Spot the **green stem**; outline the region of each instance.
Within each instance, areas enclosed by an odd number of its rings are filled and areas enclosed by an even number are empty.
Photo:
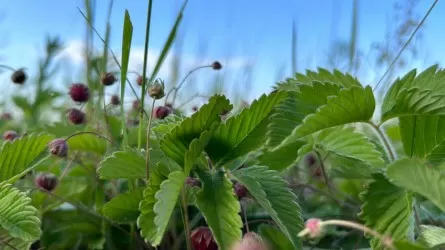
[[[146,144],[146,169],[147,181],[149,178],[149,171],[150,153],[150,141],[151,129],[151,125],[153,118],[153,112],[156,99],[153,98],[152,107],[151,105],[150,111],[151,109],[147,127]]]
[[[36,167],[46,160],[51,157],[51,155],[47,155],[47,156],[43,158],[21,173],[15,176],[8,180],[8,183],[12,183],[11,184],[18,180],[27,174]]]
[[[374,123],[370,121],[366,123],[369,124],[374,130],[379,137],[382,142],[391,161],[394,161],[395,159],[395,154],[394,154],[390,144],[385,135],[378,125],[374,124]]]
[[[186,196],[185,194],[185,190],[184,188],[181,192],[181,212],[183,220],[184,228],[185,233],[186,233],[185,237],[186,241],[187,250],[192,250],[191,244],[190,241],[190,231],[188,219],[187,202]]]
[[[141,106],[144,107],[145,94],[147,82],[146,81],[146,70],[148,62],[148,56],[149,40],[151,21],[152,4],[152,0],[149,0],[148,3],[147,17],[146,26],[146,32],[144,50],[143,71],[142,77],[143,81],[142,80],[141,95]],[[139,123],[138,144],[138,148],[140,149],[142,145],[142,133],[143,121],[142,123],[143,117],[143,113],[141,110],[140,115]]]
[[[112,140],[106,137],[99,133],[91,131],[80,131],[82,132],[78,132],[71,135],[66,138],[65,141],[67,141],[73,137],[78,136],[76,135],[87,134],[91,134],[96,135],[100,138],[104,139],[110,142],[111,144],[112,142]]]
[[[2,68],[10,70],[14,72],[17,70],[9,66],[0,64],[0,68]]]

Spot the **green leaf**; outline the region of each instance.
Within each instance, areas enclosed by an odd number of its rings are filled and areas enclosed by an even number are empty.
[[[406,155],[412,157],[417,157],[421,159],[426,159],[432,163],[436,164],[440,164],[444,162],[443,156],[445,153],[445,116],[422,115],[418,116],[399,117],[399,122],[401,138],[403,143],[403,148]]]
[[[28,241],[24,241],[20,239],[16,238],[10,236],[6,230],[2,229],[0,229],[0,236],[2,240],[2,244],[0,246],[0,250],[13,250],[30,249],[32,242]]]
[[[104,139],[92,134],[80,134],[70,138],[67,142],[69,149],[69,154],[74,154],[76,151],[79,152],[94,153],[101,156],[105,154],[107,149],[107,144],[108,142]]]
[[[145,162],[145,156],[141,153],[134,149],[128,148],[127,151],[119,151],[115,152],[110,156],[104,159],[99,165],[97,171],[101,179],[113,179],[124,178],[128,179],[147,178]]]
[[[285,100],[278,104],[276,106],[275,110],[271,116],[267,134],[268,138],[267,143],[268,147],[275,147],[281,143],[285,138],[289,136],[296,127],[302,123],[304,118],[308,115],[316,112],[317,108],[326,105],[329,96],[333,96],[337,95],[341,88],[339,85],[332,83],[313,82],[311,85],[300,85],[297,92],[288,92],[288,96]]]
[[[413,199],[412,195],[403,189],[395,186],[388,181],[382,174],[374,174],[374,181],[370,183],[368,189],[363,193],[362,198],[364,202],[361,212],[359,216],[365,223],[366,226],[373,229],[383,235],[390,235],[393,240],[402,240],[406,239],[413,240],[414,236]],[[372,249],[383,249],[379,238],[373,237],[370,242]]]
[[[110,201],[105,204],[102,209],[102,214],[106,217],[116,222],[123,223],[136,221],[140,213],[139,208],[139,204],[142,199],[143,193],[143,188],[138,188],[125,193],[121,194],[115,197]]]
[[[445,229],[440,227],[434,226],[425,225],[421,225],[420,228],[419,237],[417,241],[428,247],[436,247],[445,246]]]
[[[445,190],[445,179],[439,170],[429,167],[416,160],[412,160],[405,158],[403,158],[390,165],[387,170],[387,177],[396,185],[417,193],[428,199],[439,208],[443,211],[445,211],[445,197],[443,194],[443,190]]]
[[[208,103],[201,107],[199,111],[195,113],[190,117],[183,120],[180,125],[173,128],[172,131],[163,138],[160,143],[161,149],[164,151],[165,155],[176,161],[179,165],[184,166],[184,158],[186,151],[187,151],[192,140],[199,137],[204,130],[209,130],[214,123],[221,121],[220,113],[225,110],[229,110],[233,107],[224,96],[216,95],[211,97]]]
[[[216,122],[209,131],[204,131],[199,138],[200,139],[195,139],[192,141],[188,150],[185,154],[185,159],[184,172],[188,175],[195,164],[197,160],[201,155],[204,149],[208,144],[210,140],[212,137],[212,135],[216,128],[217,123]]]
[[[304,84],[309,84],[315,81],[326,83],[326,82],[333,83],[346,87],[357,86],[362,86],[357,79],[351,75],[346,73],[343,73],[337,70],[333,70],[333,72],[328,71],[327,69],[321,68],[317,68],[318,72],[313,71],[309,70],[306,70],[306,74],[296,73],[295,77],[293,78],[286,79],[286,81],[277,83],[276,89],[282,89],[280,90],[296,89],[299,85]]]
[[[297,249],[302,248],[302,243],[297,235],[303,228],[303,221],[300,212],[300,208],[296,202],[297,198],[287,186],[287,182],[281,177],[277,171],[270,170],[266,167],[260,166],[252,166],[250,167],[241,169],[233,172],[233,176],[249,190],[249,192],[255,199],[258,204],[266,210],[279,227]]]
[[[25,193],[20,192],[17,188],[13,188],[10,184],[2,183],[0,185],[0,226],[9,232],[12,237],[20,239],[24,241],[31,242],[39,239],[42,233],[40,226],[40,221],[37,216],[37,210],[31,204],[31,199],[27,197]]]
[[[315,138],[314,143],[316,149],[320,149],[326,152],[334,153],[338,155],[357,160],[372,166],[382,166],[384,163],[381,153],[376,148],[374,144],[364,135],[355,131],[353,127],[345,126],[322,130]]]
[[[0,182],[7,180],[23,172],[40,158],[47,150],[47,145],[53,138],[51,135],[43,133],[35,133],[18,138],[12,142],[8,141],[4,142],[3,146],[0,152]]]
[[[198,174],[203,184],[202,189],[197,193],[196,204],[203,215],[220,249],[225,250],[229,250],[233,244],[241,239],[242,235],[241,229],[242,223],[240,215],[240,205],[233,192],[232,183],[224,176],[224,172],[218,169],[215,173],[205,172],[199,172]]]
[[[154,206],[156,201],[155,194],[160,190],[160,186],[162,182],[168,178],[168,176],[171,172],[167,166],[162,163],[158,163],[155,167],[150,169],[150,178],[147,186],[143,192],[143,198],[139,205],[139,209],[141,213],[137,220],[137,224],[141,231],[141,235],[144,239],[152,244],[156,239],[157,231],[157,227],[154,221],[155,217]]]
[[[272,249],[287,250],[293,250],[295,249],[291,241],[279,230],[275,227],[266,224],[262,224],[259,228],[259,234],[271,245]]]
[[[286,145],[275,150],[264,150],[257,158],[259,165],[266,166],[273,170],[279,170],[277,171],[283,170],[297,163],[298,155],[298,150],[307,143],[301,140],[296,141]]]
[[[181,192],[185,182],[187,176],[181,171],[176,171],[169,174],[168,179],[161,183],[159,191],[156,192],[155,196],[156,202],[154,206],[153,210],[156,216],[154,220],[157,230],[157,232],[152,243],[155,247],[160,244],[171,217],[179,196]]]
[[[124,110],[123,105],[125,94],[125,87],[127,79],[127,75],[129,62],[131,47],[133,31],[133,27],[131,19],[128,10],[125,10],[124,25],[123,29],[122,46],[122,50],[121,69],[120,67],[121,72],[120,101],[121,99],[120,110],[122,117],[122,128],[126,128],[126,123],[125,114]],[[126,129],[123,129],[123,137],[124,145],[128,145],[128,137]]]
[[[221,124],[215,132],[206,150],[210,158],[219,166],[220,166],[229,161],[246,154],[260,147],[265,142],[268,123],[270,115],[276,105],[286,97],[286,92],[277,92],[269,95],[262,95],[259,99],[254,101],[249,108],[245,108],[241,113],[228,119],[225,123]]]
[[[397,250],[433,250],[420,245],[416,243],[411,242],[406,240],[399,240],[401,241],[397,241],[393,242],[393,246],[395,246]],[[434,250],[436,250],[435,248]]]
[[[301,125],[297,126],[293,131],[291,135],[286,138],[280,145],[282,146],[287,144],[323,129],[356,122],[365,122],[371,120],[375,106],[375,101],[371,87],[368,86],[364,88],[356,86],[351,87],[346,89],[344,88],[339,91],[337,95],[328,97],[326,105],[320,107],[313,113],[305,117]]]

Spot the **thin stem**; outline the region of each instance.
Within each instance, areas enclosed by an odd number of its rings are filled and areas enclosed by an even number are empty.
[[[437,4],[438,0],[435,0],[428,10],[424,17],[423,18],[419,23],[416,28],[406,42],[394,59],[388,68],[384,73],[376,85],[373,89],[374,90],[376,90],[387,74],[390,70],[395,64],[400,57],[403,52],[408,46],[410,42],[411,42],[413,38],[425,21],[435,6]]]
[[[186,236],[185,235],[186,240],[187,250],[192,250],[190,240],[190,231],[188,219],[187,202],[185,193],[185,189],[184,188],[181,192],[181,210],[183,219],[184,229]]]
[[[30,167],[25,170],[21,173],[15,176],[8,180],[8,183],[13,183],[21,178],[27,174],[32,170],[38,166],[39,165],[46,160],[51,157],[51,155],[47,155],[47,156],[43,158],[34,164]],[[46,154],[46,152],[43,153]]]
[[[145,42],[144,49],[143,70],[142,79],[143,79],[142,83],[141,92],[141,106],[144,107],[145,96],[146,84],[147,84],[146,77],[146,68],[147,68],[149,41],[150,29],[152,6],[152,0],[149,0],[148,3],[147,17],[146,26]],[[139,123],[138,144],[138,148],[140,149],[142,145],[142,137],[143,117],[143,113],[141,110],[140,115]]]
[[[2,68],[10,70],[14,72],[17,70],[9,66],[0,64],[0,68]]]
[[[379,126],[370,121],[366,123],[369,124],[374,130],[377,134],[384,145],[384,146],[391,161],[394,161],[395,159],[395,154],[394,154],[390,144],[387,139],[385,135],[381,130]]]
[[[147,127],[146,144],[146,169],[147,181],[149,178],[149,171],[150,153],[150,141],[151,129],[151,125],[153,118],[153,112],[156,99],[153,98],[152,107],[151,105],[151,110]]]
[[[65,141],[67,141],[73,137],[78,136],[76,135],[87,134],[91,134],[96,135],[100,138],[104,139],[111,143],[112,143],[112,140],[106,137],[99,133],[91,131],[80,131],[82,132],[78,132],[71,135],[66,138]]]
[[[247,218],[247,214],[246,210],[245,205],[244,203],[241,203],[241,208],[243,213],[244,221],[247,233],[248,232],[250,232],[249,228],[249,224]]]
[[[188,74],[186,75],[178,86],[171,89],[166,95],[165,100],[165,104],[167,104],[168,98],[170,94],[174,91],[175,92],[173,97],[172,104],[173,106],[174,101],[175,101],[178,90],[180,89],[185,82],[188,77],[194,72],[198,70],[203,68],[212,67],[212,65],[206,65],[204,66],[200,66],[188,72]]]

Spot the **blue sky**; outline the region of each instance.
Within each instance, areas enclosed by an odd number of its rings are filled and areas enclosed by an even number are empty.
[[[193,83],[187,83],[195,86],[197,91],[204,92],[215,75],[224,76],[228,83],[226,91],[242,93],[246,99],[256,98],[264,92],[268,92],[276,80],[291,76],[291,37],[292,21],[296,22],[298,29],[298,70],[313,69],[318,66],[325,67],[330,43],[336,39],[349,39],[350,29],[352,0],[281,0],[277,1],[263,0],[189,0],[180,32],[180,37],[182,42],[181,53],[185,59],[181,70],[183,75],[192,67],[214,60],[220,60],[226,67],[220,72],[203,71],[196,74]],[[31,74],[35,72],[37,59],[46,34],[59,35],[67,47],[66,56],[76,61],[80,56],[78,52],[85,34],[85,22],[76,8],[84,9],[83,0],[48,0],[42,1],[16,0],[2,2],[0,29],[2,36],[0,43],[0,63],[17,67],[28,67]],[[140,70],[142,50],[144,41],[146,10],[147,1],[137,0],[130,1],[116,0],[112,15],[112,34],[111,47],[119,55],[124,12],[128,8],[134,27],[132,63],[133,70]],[[390,0],[360,0],[358,46],[366,55],[372,43],[383,40],[394,2]],[[445,57],[445,36],[443,30],[443,17],[440,13],[445,13],[445,3],[439,1],[423,28],[423,40],[421,52],[421,59],[406,66],[424,68],[434,63],[442,63]],[[181,0],[155,0],[152,24],[152,34],[150,42],[151,53],[154,60],[165,41],[181,4]],[[100,0],[96,4],[97,13],[95,26],[103,34],[108,1]],[[416,8],[418,14],[422,17],[433,1],[422,0]],[[364,81],[373,81],[383,72],[370,68],[364,70],[369,73]],[[169,79],[169,65],[168,60],[160,76]],[[250,65],[252,70],[250,75],[246,72],[245,65]],[[103,45],[97,42],[97,49],[101,50]],[[73,81],[77,80],[78,76],[73,74]],[[2,81],[9,80],[3,75]]]

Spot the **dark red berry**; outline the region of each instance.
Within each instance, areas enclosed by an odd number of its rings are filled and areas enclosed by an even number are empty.
[[[238,182],[236,182],[234,186],[234,190],[236,195],[237,195],[239,199],[246,197],[248,195],[248,191],[246,187],[240,183]]]
[[[103,73],[101,77],[101,83],[106,86],[109,86],[114,84],[117,80],[114,74],[112,73]]]
[[[214,70],[220,70],[222,67],[221,63],[217,61],[216,61],[211,64],[213,65],[211,65]]]
[[[22,85],[26,80],[27,78],[27,76],[24,70],[22,69],[18,69],[11,75],[11,79],[13,83]]]
[[[201,185],[201,183],[199,179],[191,177],[187,177],[186,181],[186,185],[190,186],[191,187],[200,187]]]
[[[53,174],[49,173],[40,173],[35,179],[35,184],[39,187],[47,191],[51,191],[54,190],[58,183],[57,177]]]
[[[141,74],[140,76],[138,76],[137,80],[137,84],[140,86],[142,86],[143,82],[143,78]],[[146,82],[148,82],[148,80],[146,77]]]
[[[12,115],[9,113],[3,113],[1,116],[1,120],[7,121],[12,120]]]
[[[134,102],[133,100],[132,106],[133,110],[140,110],[141,108],[140,102],[139,100],[135,100]]]
[[[112,105],[116,105],[116,106],[120,104],[120,100],[118,96],[116,95],[112,95],[111,98],[110,102]]]
[[[52,154],[62,158],[67,156],[68,152],[68,146],[65,140],[63,139],[55,139],[48,143],[49,152]]]
[[[198,227],[191,232],[191,242],[194,249],[195,250],[216,250],[219,248],[218,247],[211,231],[208,227]]]
[[[69,92],[69,94],[74,101],[77,102],[85,102],[89,100],[89,90],[88,86],[82,83],[75,83],[71,85]]]
[[[199,109],[198,108],[197,106],[193,106],[192,108],[193,112],[195,112]]]
[[[68,119],[74,124],[79,125],[77,124],[82,124],[86,122],[85,113],[80,110],[75,108],[72,108],[68,110]]]
[[[17,138],[18,138],[18,133],[14,131],[5,131],[3,135],[3,138],[4,140],[13,141]]]
[[[159,106],[155,108],[154,112],[154,116],[159,119],[163,119],[169,115],[171,114],[172,110],[171,108],[164,106]]]
[[[307,166],[313,166],[316,162],[317,161],[315,156],[312,154],[308,154],[305,159]]]

